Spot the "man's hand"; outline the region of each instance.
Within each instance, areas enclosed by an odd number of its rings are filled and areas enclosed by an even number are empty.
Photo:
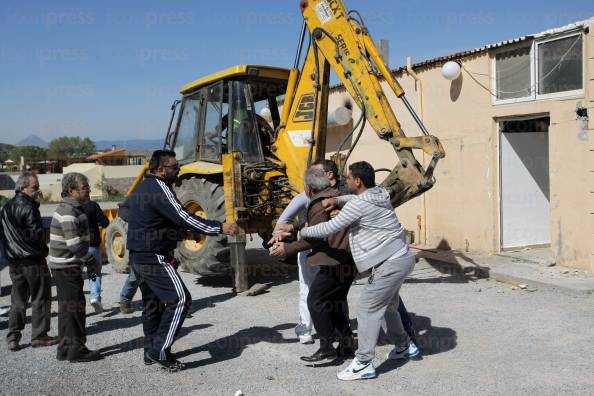
[[[271,248],[270,252],[270,256],[275,257],[281,257],[285,256],[285,243],[283,242],[278,242]]]
[[[277,243],[282,241],[286,235],[287,236],[291,234],[285,233],[281,233],[283,234],[279,234],[273,235],[273,237],[268,241],[268,245],[273,245]]]
[[[331,219],[332,218],[333,218],[337,216],[340,212],[340,210],[338,209],[333,209],[329,214]]]
[[[269,245],[273,244],[277,242],[281,242],[285,237],[291,236],[294,229],[294,227],[292,224],[278,223],[277,223],[272,233],[273,236],[268,242]]]
[[[240,229],[237,223],[222,223],[222,232],[223,234],[232,235],[236,235],[240,233]]]
[[[322,200],[322,205],[325,209],[328,212],[332,211],[335,207],[336,208],[338,203],[336,199],[334,198],[327,198]]]

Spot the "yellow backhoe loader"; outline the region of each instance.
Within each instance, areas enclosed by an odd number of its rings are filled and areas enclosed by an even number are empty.
[[[429,133],[407,100],[403,90],[382,59],[359,13],[347,10],[341,0],[301,0],[299,4],[304,19],[294,66],[290,69],[257,65],[241,65],[232,67],[189,83],[181,89],[182,98],[174,102],[164,147],[175,151],[178,160],[182,166],[176,185],[177,195],[187,210],[206,218],[238,222],[245,233],[236,237],[203,237],[198,241],[190,240],[180,241],[176,253],[182,267],[197,274],[208,275],[234,271],[236,291],[241,292],[248,287],[245,254],[245,234],[257,233],[266,238],[270,235],[272,224],[294,195],[303,189],[303,173],[311,163],[326,156],[326,147],[330,69],[334,70],[337,76],[362,112],[348,137],[361,132],[367,122],[373,127],[379,138],[390,142],[399,160],[382,185],[390,191],[394,208],[430,189],[435,181],[433,174],[436,164],[445,154],[439,140]],[[126,271],[128,258],[125,244],[126,222],[118,215],[106,231],[106,249],[109,260],[117,271]],[[383,78],[396,96],[401,99],[420,128],[416,137],[406,137],[380,84]],[[414,157],[413,148],[422,150],[432,158],[425,169]],[[143,171],[127,194],[132,193],[144,175]],[[268,119],[261,116],[264,107]]]

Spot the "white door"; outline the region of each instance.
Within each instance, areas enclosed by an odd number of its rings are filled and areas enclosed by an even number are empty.
[[[526,246],[550,244],[550,209],[549,176],[548,133],[549,117],[526,120],[516,120],[504,121],[500,123],[500,134],[501,218],[501,242],[502,248],[512,248]]]

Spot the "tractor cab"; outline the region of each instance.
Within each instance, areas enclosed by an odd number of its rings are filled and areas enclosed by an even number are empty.
[[[182,100],[174,102],[169,130],[165,142],[165,148],[175,151],[177,159],[181,164],[202,161],[220,164],[224,153],[231,152],[241,152],[241,163],[255,163],[264,161],[264,157],[270,155],[270,146],[274,140],[274,133],[280,122],[277,100],[285,93],[290,70],[282,68],[252,65],[238,65],[210,75],[188,84],[181,89]]]

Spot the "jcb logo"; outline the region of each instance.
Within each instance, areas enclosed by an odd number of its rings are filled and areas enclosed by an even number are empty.
[[[301,96],[297,109],[293,117],[293,122],[309,122],[313,120],[314,108],[315,105],[314,100],[314,94],[306,94]]]

